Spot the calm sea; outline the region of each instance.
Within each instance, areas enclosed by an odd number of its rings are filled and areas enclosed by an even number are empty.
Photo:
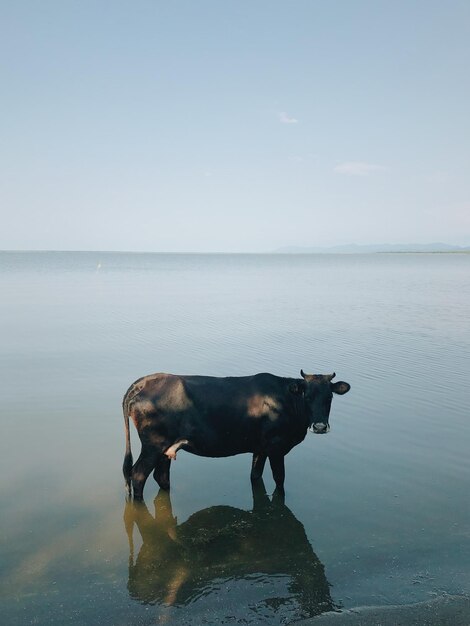
[[[0,253],[1,518],[0,597],[2,622],[14,624],[279,624],[337,609],[366,605],[403,604],[470,589],[470,255],[419,254],[335,255],[165,255],[96,253]],[[351,383],[351,393],[334,399],[328,436],[311,435],[286,458],[286,503],[270,498],[275,486],[268,470],[258,492],[251,493],[249,455],[211,460],[180,452],[173,467],[171,496],[160,493],[151,477],[146,486],[144,507],[126,506],[121,471],[125,440],[120,402],[129,384],[139,376],[160,371],[185,374],[245,375],[266,371],[295,378],[302,367],[307,373],[337,373],[337,379]],[[133,436],[134,457],[140,447]]]

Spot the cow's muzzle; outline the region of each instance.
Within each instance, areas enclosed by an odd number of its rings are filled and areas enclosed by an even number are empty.
[[[320,422],[319,422],[312,424],[310,427],[310,431],[315,434],[325,434],[325,433],[329,432],[330,428],[329,424]]]

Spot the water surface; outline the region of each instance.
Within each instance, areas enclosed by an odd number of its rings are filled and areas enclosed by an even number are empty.
[[[12,624],[284,623],[335,609],[366,605],[410,604],[444,593],[459,594],[470,589],[470,510],[467,493],[470,475],[470,391],[470,255],[168,255],[77,253],[0,253],[0,336],[2,460],[0,499],[2,518],[0,573],[2,617]],[[286,457],[286,502],[274,496],[273,478],[266,471],[265,487],[252,494],[249,478],[250,456],[205,460],[180,451],[172,470],[172,490],[169,498],[149,479],[142,508],[125,504],[121,472],[125,441],[120,401],[129,384],[141,375],[161,371],[187,374],[246,375],[264,371],[296,377],[301,368],[310,373],[332,373],[353,385],[349,395],[334,398],[328,437],[310,436]],[[138,441],[133,437],[134,457],[139,450]]]

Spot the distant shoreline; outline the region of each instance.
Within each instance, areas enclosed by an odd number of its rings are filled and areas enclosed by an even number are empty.
[[[463,250],[433,251],[380,251],[372,253],[362,253],[365,254],[470,254],[470,249],[463,249]],[[349,254],[355,254],[354,252]]]
[[[273,252],[286,254],[311,253],[319,253],[326,254],[330,253],[349,254],[391,253],[466,253],[470,252],[470,245],[463,246],[441,242],[431,242],[426,244],[414,243],[400,243],[394,244],[390,243],[378,244],[351,244],[337,245],[325,247],[319,246],[306,247],[296,246],[288,246],[279,248]]]

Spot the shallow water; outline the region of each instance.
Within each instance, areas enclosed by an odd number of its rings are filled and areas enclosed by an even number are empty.
[[[162,255],[95,253],[0,253],[0,357],[2,400],[1,556],[0,560],[1,614],[8,624],[284,623],[341,607],[411,603],[443,593],[457,594],[470,590],[470,509],[469,504],[470,390],[470,255]],[[203,459],[180,451],[173,469],[170,499],[149,479],[142,508],[125,504],[121,473],[124,437],[120,401],[129,384],[139,376],[157,371],[219,375],[245,375],[263,371],[297,377],[300,370],[318,373],[332,372],[353,386],[349,395],[334,398],[328,437],[309,436],[287,456],[286,501],[250,490],[248,454],[226,459]],[[264,480],[268,495],[275,489],[268,470]],[[133,436],[134,457],[140,447]]]

